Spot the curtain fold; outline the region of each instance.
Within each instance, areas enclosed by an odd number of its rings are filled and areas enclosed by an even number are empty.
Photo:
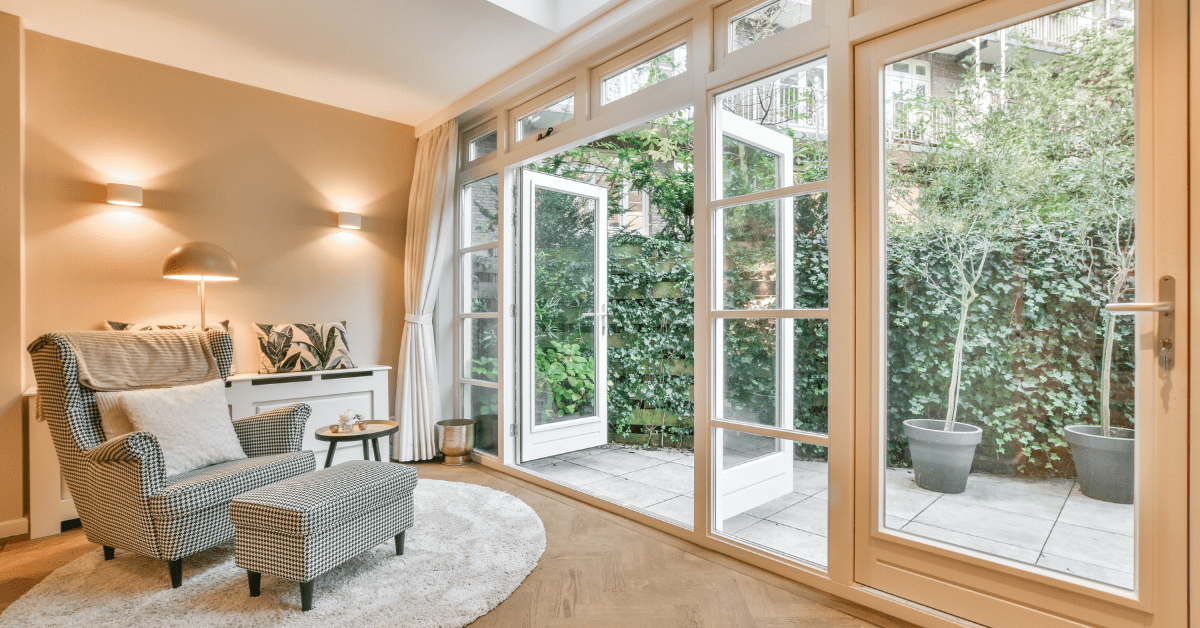
[[[402,328],[397,383],[396,413],[400,428],[396,444],[396,458],[401,461],[429,460],[436,454],[435,423],[442,418],[437,354],[434,337],[433,314],[444,269],[454,244],[455,167],[457,158],[458,122],[452,120],[419,137],[408,210],[403,279],[403,293],[405,317]]]

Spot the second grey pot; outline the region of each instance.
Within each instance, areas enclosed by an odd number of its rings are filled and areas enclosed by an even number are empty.
[[[961,493],[965,491],[976,448],[982,439],[982,429],[968,424],[953,423],[953,431],[944,431],[945,421],[937,419],[912,419],[903,422],[903,430],[907,437],[915,475],[915,480],[919,487],[929,490],[952,494]]]
[[[1104,437],[1100,426],[1086,425],[1074,425],[1065,427],[1064,438],[1068,442],[1075,464],[1081,491],[1086,496],[1111,503],[1130,504],[1134,503],[1135,485],[1135,447],[1134,430],[1122,428],[1110,428],[1110,437]]]

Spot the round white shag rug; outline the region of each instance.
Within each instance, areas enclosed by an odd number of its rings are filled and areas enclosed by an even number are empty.
[[[427,627],[450,628],[466,625],[507,599],[538,563],[546,544],[544,525],[531,507],[512,495],[473,484],[421,479],[414,493],[415,523],[406,533],[404,556],[396,556],[392,538],[316,579],[313,610],[301,612],[299,584],[266,575],[262,576],[260,597],[250,598],[246,571],[235,566],[232,542],[186,558],[183,587],[171,590],[166,563],[118,550],[115,560],[105,562],[99,549],[58,569],[0,614],[0,627],[46,626],[92,628],[99,626],[222,627],[385,626],[389,628]]]

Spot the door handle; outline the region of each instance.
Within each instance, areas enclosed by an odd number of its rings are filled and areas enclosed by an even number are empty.
[[[1162,276],[1159,282],[1158,297],[1161,301],[1153,302],[1129,303],[1110,303],[1105,306],[1105,310],[1111,314],[1117,315],[1144,312],[1153,312],[1159,314],[1158,333],[1159,360],[1164,370],[1169,371],[1173,368],[1175,351],[1174,342],[1174,314],[1175,284],[1172,276]]]

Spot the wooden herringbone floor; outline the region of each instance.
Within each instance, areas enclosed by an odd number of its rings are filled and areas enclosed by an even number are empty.
[[[602,510],[480,466],[450,467],[428,463],[416,465],[422,477],[475,483],[517,495],[539,513],[547,529],[547,549],[538,567],[506,601],[471,625],[478,627],[581,627],[718,628],[753,627],[858,628],[906,626],[910,625],[827,595]],[[98,547],[87,542],[79,529],[64,534],[34,541],[13,541],[0,548],[0,610],[8,605],[58,567]]]

